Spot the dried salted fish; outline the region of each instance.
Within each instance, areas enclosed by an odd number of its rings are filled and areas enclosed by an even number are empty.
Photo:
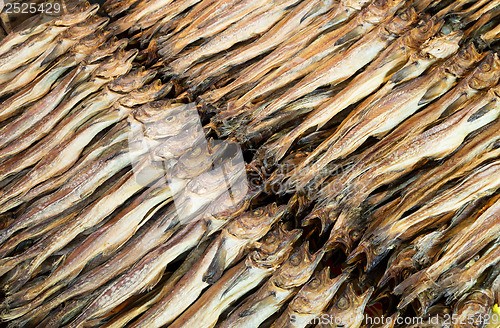
[[[282,226],[271,231],[259,244],[258,248],[238,264],[230,269],[213,285],[189,308],[178,318],[170,326],[175,327],[185,326],[189,324],[196,324],[197,327],[211,327],[215,325],[220,314],[232,303],[248,291],[260,283],[264,279],[273,273],[289,255],[292,250],[292,246],[301,234],[301,230],[286,231]]]
[[[446,92],[453,87],[457,80],[467,72],[483,56],[477,53],[474,46],[470,45],[426,75],[408,81],[398,86],[386,95],[365,106],[362,104],[357,107],[341,125],[334,134],[315,150],[303,164],[296,169],[297,175],[293,180],[300,178],[300,186],[302,186],[324,166],[334,159],[341,158],[352,152],[358,147],[370,136],[383,136],[406,118],[410,116],[419,109]],[[299,173],[320,154],[323,150],[327,150],[317,161],[310,165],[306,177]]]
[[[427,22],[423,22],[418,26],[408,32],[400,38],[379,55],[363,72],[357,75],[349,85],[343,88],[341,92],[326,103],[317,111],[313,112],[304,122],[287,135],[277,144],[275,152],[280,152],[276,155],[268,154],[277,160],[281,159],[295,139],[310,128],[316,126],[318,130],[335,115],[348,106],[362,99],[374,91],[387,80],[391,72],[411,57],[417,50],[421,43],[428,39],[438,31],[442,27],[442,23],[438,23],[433,20]]]
[[[411,8],[396,16],[385,24],[380,25],[339,55],[334,56],[323,61],[310,73],[294,86],[286,91],[283,95],[275,100],[263,110],[257,113],[253,118],[254,122],[264,118],[275,112],[284,105],[310,92],[323,85],[335,85],[347,79],[364,66],[368,64],[376,58],[398,35],[403,34],[417,21],[417,15],[413,8]]]
[[[325,251],[321,250],[313,255],[309,253],[309,246],[307,240],[303,245],[290,256],[287,260],[266,282],[259,290],[245,300],[234,310],[233,310],[228,318],[219,324],[220,327],[257,327],[269,317],[280,310],[283,304],[293,296],[297,291],[299,286],[302,286],[311,276],[322,257]]]
[[[272,224],[279,220],[284,213],[284,207],[273,204],[241,215],[228,224],[214,242],[208,248],[199,262],[182,277],[174,288],[132,325],[132,327],[144,327],[150,325],[160,326],[171,322],[195,301],[205,287],[219,279],[225,269],[235,262],[251,246],[271,229]]]
[[[334,298],[333,303],[325,315],[321,316],[321,320],[317,326],[320,327],[327,327],[346,326],[354,328],[360,327],[363,322],[364,317],[363,314],[367,304],[375,288],[371,287],[362,294],[358,296],[353,287],[354,282],[348,282],[345,286]]]
[[[233,103],[229,105],[233,111],[237,111],[252,100],[256,98],[286,85],[294,80],[307,74],[317,68],[319,62],[337,50],[342,45],[358,39],[365,33],[369,32],[378,24],[394,14],[395,11],[401,7],[404,1],[383,1],[374,1],[364,9],[353,19],[341,27],[321,36],[307,47],[296,54],[287,63],[268,75],[255,87]]]
[[[295,327],[293,328],[305,327],[319,318],[322,313],[327,307],[331,300],[335,295],[337,291],[347,279],[350,274],[344,273],[334,278],[330,278],[330,268],[326,267],[313,277],[314,278],[301,288],[297,294],[288,305],[286,309],[276,321],[272,324],[271,328],[280,327]]]
[[[268,31],[263,34],[255,44],[251,44],[227,55],[213,63],[190,83],[196,85],[202,82],[211,76],[223,73],[229,68],[244,62],[268,51],[276,46],[294,33],[307,26],[315,17],[328,11],[333,5],[330,1],[309,0],[298,4],[291,12],[278,22]]]
[[[425,294],[427,289],[432,286],[432,281],[445,272],[461,261],[468,260],[478,252],[487,244],[498,237],[498,198],[494,203],[481,214],[471,225],[467,230],[462,233],[456,235],[448,244],[442,257],[427,268],[416,273],[397,286],[394,292],[403,295],[402,299],[398,307],[402,307],[408,304],[420,294]]]

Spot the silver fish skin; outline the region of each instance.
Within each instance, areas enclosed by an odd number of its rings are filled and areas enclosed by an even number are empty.
[[[147,229],[136,234],[126,246],[103,265],[99,266],[84,274],[76,278],[72,285],[60,292],[57,296],[52,298],[48,301],[44,302],[49,296],[60,290],[63,285],[57,285],[43,293],[29,303],[12,310],[25,313],[30,311],[18,320],[24,319],[45,317],[46,313],[55,308],[64,302],[70,299],[87,293],[91,293],[105,284],[105,283],[129,269],[132,265],[142,258],[153,249],[166,242],[174,232],[174,229],[166,230],[170,225],[171,220],[168,216],[176,212],[171,210],[167,214],[159,217],[151,224],[146,223]]]
[[[57,66],[51,70],[40,76],[21,90],[10,97],[0,105],[0,120],[5,120],[13,116],[22,110],[23,107],[42,97],[47,94],[52,86],[61,75],[70,68],[76,66],[77,62],[75,56],[68,56],[61,59]]]
[[[487,244],[491,241],[495,240],[498,235],[499,207],[500,202],[497,198],[493,204],[489,207],[474,221],[466,232],[456,235],[448,244],[444,253],[439,260],[435,262],[429,267],[411,276],[395,288],[394,292],[398,295],[403,295],[402,299],[398,307],[401,308],[408,304],[419,295],[425,293],[432,285],[439,275],[447,271],[455,265],[471,258]]]
[[[83,38],[93,31],[100,30],[107,22],[107,18],[96,18],[94,24],[86,25],[84,31],[75,31],[71,28],[63,32],[53,44],[46,50],[37,59],[32,62],[21,72],[7,82],[0,85],[0,96],[8,94],[26,85],[34,79],[35,79],[38,74],[42,72],[56,59],[61,55],[65,54],[71,47],[77,43]],[[83,59],[86,56],[83,54],[75,57]],[[75,59],[78,63],[80,59]]]
[[[284,16],[288,12],[287,8],[291,5],[296,4],[297,0],[288,0],[275,3],[271,2],[258,9],[263,13],[255,15],[250,15],[245,17],[240,21],[234,24],[209,40],[204,44],[169,64],[169,66],[175,74],[182,74],[194,63],[205,57],[219,52],[229,48],[235,44],[265,32]]]
[[[34,223],[41,223],[76,204],[89,195],[100,185],[125,166],[130,164],[130,162],[134,157],[130,156],[139,156],[148,150],[146,149],[138,150],[133,153],[129,153],[128,150],[119,155],[115,153],[101,159],[95,163],[91,163],[81,172],[67,181],[65,186],[54,193],[48,195],[31,205],[16,223],[3,230],[0,232],[2,241],[4,241],[15,232]],[[138,168],[149,165],[144,162],[136,167]],[[158,174],[158,170],[152,172],[152,175]],[[150,176],[145,176],[146,180]]]
[[[324,13],[336,5],[332,2],[316,0],[305,1],[299,4],[288,14],[268,31],[263,34],[258,43],[252,44],[230,53],[212,64],[202,72],[200,76],[194,78],[192,84],[196,85],[201,83],[213,75],[217,75],[226,71],[231,67],[247,61],[277,46],[298,30],[309,24],[316,16]]]
[[[23,113],[7,126],[0,130],[0,147],[4,148],[0,151],[0,158],[10,155],[10,153],[4,154],[1,153],[3,149],[5,149],[6,144],[17,138],[24,132],[46,116],[49,112],[53,110],[70,90],[73,82],[77,82],[80,74],[84,68],[79,66],[71,72],[52,90],[44,97],[32,106],[26,109]]]
[[[245,300],[233,311],[229,317],[217,326],[220,327],[258,327],[269,317],[280,310],[280,309],[287,301],[293,297],[300,287],[309,280],[319,262],[323,256],[325,250],[320,250],[315,254],[309,254],[308,248],[309,248],[307,241],[290,256],[280,269],[277,270],[261,288]]]
[[[426,75],[414,79],[400,85],[389,93],[370,104],[361,104],[352,112],[331,137],[324,141],[320,146],[315,149],[306,161],[295,169],[293,173],[297,172],[297,178],[291,178],[295,181],[301,176],[299,186],[303,186],[310,180],[309,176],[314,175],[331,160],[344,157],[358,147],[370,136],[381,137],[406,118],[414,114],[417,110],[447,91],[455,85],[458,78],[462,76],[478,61],[484,57],[476,52],[475,48],[471,45],[463,49],[457,54],[446,61]],[[299,173],[320,154],[323,150],[327,150],[310,167],[307,178]],[[396,105],[399,110],[395,111]],[[335,143],[338,146],[332,147]]]
[[[273,204],[241,215],[228,224],[222,231],[216,240],[212,242],[198,263],[181,278],[176,286],[155,305],[131,326],[136,327],[161,326],[171,322],[194,302],[205,288],[219,279],[226,268],[230,266],[244,254],[254,243],[268,232],[273,224],[281,218],[284,213],[284,207]]]
[[[107,112],[99,114],[100,111],[106,110],[117,100],[126,98],[125,102],[133,106],[162,95],[169,90],[169,86],[163,86],[155,83],[148,87],[144,88],[134,94],[130,93],[126,96],[122,96],[122,94],[113,92],[106,88],[102,94],[90,99],[83,104],[81,108],[61,122],[61,128],[56,130],[29,152],[30,156],[23,155],[26,160],[26,166],[44,156],[47,149],[51,149],[60,142],[59,149],[66,149],[66,152],[52,151],[51,154],[56,157],[62,158],[67,157],[60,163],[68,163],[68,159],[76,160],[74,149],[82,151],[82,144],[79,140],[84,140],[124,117],[130,110],[125,107],[117,105]],[[73,167],[70,171],[58,177],[50,179],[46,183],[31,190],[27,194],[16,197],[7,202],[4,202],[0,207],[4,211],[20,204],[20,202],[32,199],[38,195],[52,189],[59,187],[63,182],[68,181],[73,178],[74,173],[82,171],[83,166],[82,162],[79,166]],[[48,170],[54,170],[61,169],[61,166],[54,166],[54,160],[48,160],[43,163],[39,163],[40,170],[35,170],[34,174],[38,176],[38,173]],[[14,157],[6,163],[13,165],[4,167],[7,171],[1,174],[10,174],[11,170],[19,169],[19,165],[16,161],[18,158]],[[71,135],[73,129],[79,129],[80,133],[73,135],[68,140],[66,137]],[[86,122],[91,116],[101,117],[93,121]],[[85,169],[88,172],[94,169],[90,167]],[[85,163],[90,164],[90,159],[87,159]],[[85,123],[85,128],[79,126]],[[98,166],[103,165],[98,163],[93,163]]]
[[[130,244],[129,249],[125,249],[114,257],[108,264],[97,268],[85,276],[72,286],[68,291],[64,291],[64,296],[60,296],[53,299],[47,304],[37,309],[36,313],[46,313],[45,311],[71,297],[96,288],[113,277],[112,275],[117,275],[129,269],[132,264],[142,258],[150,251],[161,245],[161,249],[156,250],[169,258],[177,256],[171,253],[182,252],[182,249],[194,247],[199,242],[199,238],[206,238],[219,230],[230,220],[244,211],[252,198],[247,198],[248,192],[246,180],[244,184],[237,184],[232,190],[233,194],[231,198],[228,192],[219,197],[218,201],[213,204],[214,208],[206,212],[212,215],[203,214],[193,219],[192,223],[188,225],[177,233],[176,237],[165,243],[177,231],[174,225],[177,225],[176,210],[173,204],[147,231],[136,238]],[[157,255],[151,254],[151,258],[156,259]],[[236,205],[234,201],[240,199],[242,199]],[[136,284],[129,287],[135,290]],[[135,271],[131,271],[130,275],[135,275]],[[142,262],[147,266],[147,260]],[[222,206],[222,210],[216,208]],[[129,293],[125,289],[124,293]]]
[[[154,289],[151,291],[152,297],[147,297],[150,295],[145,295],[144,302],[138,301],[139,305],[129,311],[122,314],[117,317],[113,318],[111,322],[105,324],[102,328],[121,328],[125,326],[134,319],[140,317],[141,314],[147,311],[170,292],[177,284],[182,277],[200,260],[205,253],[211,241],[207,240],[199,245],[190,252],[184,261],[179,267],[168,279],[157,293]],[[133,322],[136,324],[137,320]]]
[[[219,316],[225,309],[275,271],[288,256],[292,250],[292,245],[300,237],[301,230],[286,231],[281,226],[266,235],[256,250],[250,254],[238,264],[230,269],[214,284],[207,290],[203,294],[198,300],[169,326],[173,328],[182,327],[193,324],[199,327],[214,327]]]
[[[134,7],[131,12],[124,16],[116,20],[111,24],[110,23],[109,29],[112,30],[115,35],[117,35],[124,32],[133,26],[140,19],[145,16],[154,11],[159,9],[164,6],[168,6],[173,0],[155,0],[151,1],[140,1],[137,6]]]
[[[180,232],[164,245],[156,249],[150,253],[140,261],[126,273],[112,283],[97,297],[87,306],[77,318],[68,325],[68,327],[80,327],[84,322],[101,316],[134,294],[138,293],[154,286],[161,277],[167,264],[176,258],[185,251],[196,245],[201,239],[206,231],[206,226],[207,222],[201,221],[197,221],[187,226],[184,230]]]
[[[22,293],[24,299],[32,299],[53,285],[63,280],[70,280],[81,272],[84,267],[91,259],[99,254],[109,254],[118,248],[128,240],[158,209],[157,205],[166,201],[171,197],[170,189],[161,183],[151,187],[124,209],[117,214],[113,219],[95,232],[84,241],[82,245],[67,255],[65,259],[55,271],[51,273],[50,277],[41,283],[31,287],[22,289],[17,293]],[[15,294],[11,297],[15,298]]]
[[[323,31],[340,23],[344,20],[349,18],[361,9],[368,1],[342,1],[339,5],[330,12],[315,18],[309,26],[304,27],[303,31],[299,32],[288,40],[284,42],[262,60],[244,69],[236,80],[221,88],[208,92],[201,96],[203,100],[209,103],[214,103],[230,92],[252,82],[256,82],[272,69],[281,65],[289,58],[306,46],[308,42],[312,40]]]
[[[345,51],[324,61],[312,72],[307,75],[299,82],[274,101],[262,111],[258,112],[253,118],[254,122],[264,118],[275,112],[291,101],[299,98],[323,85],[335,85],[347,79],[354,74],[362,67],[372,62],[390,43],[396,39],[398,35],[406,33],[417,20],[417,14],[412,7],[401,14],[396,16],[392,19],[371,31]]]
[[[19,279],[15,285],[11,286],[11,290],[17,290],[27,281],[37,267],[47,258],[53,253],[65,246],[82,232],[98,224],[124,202],[134,194],[144,187],[145,178],[139,183],[134,177],[134,172],[130,172],[118,180],[101,198],[88,207],[73,220],[65,224],[58,229],[52,232],[39,241],[36,246],[29,249],[22,255],[17,256],[13,258],[6,258],[1,260],[4,264],[5,269],[24,258],[31,258],[29,267],[24,272],[23,279]],[[150,183],[159,178],[160,174],[155,175],[149,173]],[[32,297],[32,295],[22,295],[22,297]]]
[[[390,77],[389,72],[403,63],[411,57],[411,55],[417,51],[419,45],[438,31],[442,26],[443,22],[439,23],[432,20],[426,22],[422,22],[416,27],[408,32],[391,45],[376,58],[363,72],[359,74],[336,96],[326,103],[317,111],[313,113],[302,123],[289,134],[285,136],[276,147],[278,154],[274,156],[276,160],[281,159],[294,140],[308,129],[315,126],[318,130],[332,117],[348,106],[362,99],[374,91]]]
[[[71,111],[76,104],[92,93],[98,91],[108,80],[100,78],[95,78],[88,81],[80,82],[88,77],[96,67],[96,65],[91,65],[83,68],[82,73],[87,76],[77,77],[80,81],[75,81],[75,83],[82,82],[78,85],[73,87],[67,95],[63,95],[63,99],[58,103],[54,100],[54,108],[45,116],[21,134],[17,136],[16,140],[9,143],[4,148],[0,149],[0,158],[18,154],[49,133],[59,121]],[[38,102],[44,103],[44,98]]]
[[[2,74],[17,68],[21,66],[31,59],[35,58],[40,53],[41,53],[49,47],[53,41],[59,34],[68,29],[68,27],[56,26],[50,26],[42,32],[29,38],[22,44],[1,55],[0,56],[0,74]]]
[[[217,34],[229,27],[230,25],[239,21],[245,17],[258,15],[268,8],[269,2],[264,0],[251,1],[245,0],[239,1],[230,1],[230,3],[234,3],[230,10],[222,11],[217,15],[211,17],[204,22],[204,26],[192,26],[197,29],[193,31],[187,29],[176,35],[175,39],[162,43],[159,53],[163,58],[172,58],[181,51],[189,44],[201,38],[206,38]]]
[[[323,59],[333,54],[344,44],[348,44],[352,41],[360,38],[362,34],[370,31],[377,25],[393,15],[396,10],[400,8],[404,1],[374,1],[369,5],[357,14],[357,16],[341,27],[319,37],[312,43],[293,56],[286,64],[281,66],[273,72],[267,75],[258,85],[234,102],[228,105],[233,111],[237,111],[254,99],[269,93],[307,74],[317,68],[319,62]]]

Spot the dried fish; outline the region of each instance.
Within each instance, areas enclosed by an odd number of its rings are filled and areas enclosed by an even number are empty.
[[[314,151],[295,171],[298,179],[300,174],[301,186],[308,182],[318,171],[332,160],[343,157],[355,150],[370,136],[383,136],[399,123],[425,105],[452,88],[458,79],[482,57],[476,51],[472,45],[463,49],[455,56],[451,58],[428,74],[414,79],[400,85],[386,95],[365,106],[361,105],[344,120],[336,132]],[[299,173],[317,156],[324,150],[326,151],[307,171],[307,177]]]
[[[281,159],[295,139],[310,128],[316,126],[318,130],[329,120],[335,115],[348,106],[362,99],[374,91],[390,77],[390,72],[402,64],[412,56],[417,50],[420,44],[436,33],[441,27],[443,23],[438,23],[433,20],[421,23],[416,27],[400,38],[384,51],[361,73],[356,76],[349,85],[344,88],[338,95],[327,102],[319,109],[311,114],[307,119],[279,142],[269,155],[274,157],[277,160]],[[273,156],[275,152],[279,152],[277,155]]]
[[[375,288],[371,287],[362,294],[358,296],[353,287],[354,282],[348,282],[343,289],[334,297],[333,304],[328,311],[326,315],[321,316],[321,320],[317,326],[319,327],[323,327],[346,326],[354,328],[360,327],[363,322],[364,317],[363,314],[367,304]]]
[[[213,327],[216,323],[219,316],[228,306],[254,287],[255,287],[264,279],[269,276],[278,269],[282,262],[286,260],[292,250],[293,243],[299,238],[301,231],[297,230],[287,231],[282,226],[271,231],[263,240],[255,251],[250,254],[238,264],[229,270],[213,285],[189,308],[178,318],[170,326],[175,327],[184,326],[188,324],[194,324],[198,327]]]
[[[309,282],[301,288],[297,294],[288,305],[286,309],[277,320],[273,323],[271,327],[305,327],[309,324],[315,322],[326,308],[340,287],[348,279],[349,273],[344,273],[334,278],[330,278],[330,268],[326,267],[320,272]]]
[[[298,53],[285,64],[264,78],[257,86],[233,103],[229,105],[233,111],[237,111],[252,100],[279,88],[309,73],[317,68],[319,62],[331,54],[334,54],[342,45],[358,39],[364,34],[372,30],[378,23],[382,22],[393,14],[396,10],[400,8],[404,1],[393,0],[389,1],[374,1],[364,9],[352,20],[338,29],[323,35]]]
[[[191,268],[172,290],[131,326],[134,327],[144,327],[150,325],[161,326],[171,322],[194,302],[201,293],[203,289],[219,279],[225,269],[234,263],[252,245],[269,231],[273,223],[279,220],[284,213],[284,207],[273,204],[241,215],[224,228],[219,236],[208,248],[198,263]]]
[[[309,0],[299,4],[284,18],[279,21],[268,31],[263,34],[255,44],[251,44],[227,55],[213,63],[191,82],[194,86],[201,83],[212,76],[221,74],[228,70],[231,66],[235,66],[266,52],[275,47],[295,32],[306,26],[316,17],[326,12],[333,6],[332,2],[315,0]]]
[[[308,250],[309,246],[307,240],[299,249],[294,252],[282,266],[269,279],[259,290],[245,300],[233,311],[227,319],[220,323],[220,327],[257,327],[269,317],[280,310],[284,303],[292,297],[297,291],[299,287],[309,280],[316,267],[323,256],[324,251],[320,250],[315,255],[309,254]]]

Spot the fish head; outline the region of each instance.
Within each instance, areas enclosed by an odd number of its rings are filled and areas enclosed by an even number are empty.
[[[209,139],[208,141],[200,136],[196,142],[191,148],[181,155],[171,173],[171,175],[177,178],[184,179],[194,178],[198,176],[208,169],[213,165],[213,160],[226,150],[226,143],[218,143],[214,145],[213,139]],[[202,135],[204,135],[202,130],[198,129]]]
[[[431,18],[426,20],[421,21],[417,26],[410,31],[409,36],[409,42],[412,47],[417,47],[427,40],[434,36],[442,27],[445,22],[441,20],[437,22],[435,18]]]
[[[390,34],[395,35],[400,35],[404,33],[411,28],[411,26],[418,20],[418,15],[414,8],[410,7],[402,12],[402,13],[396,16],[385,26],[385,30]]]
[[[375,266],[381,262],[381,260],[387,256],[391,250],[397,246],[398,242],[397,240],[390,240],[393,238],[389,238],[381,239],[379,233],[380,232],[374,232],[371,238],[362,240],[356,248],[348,255],[347,263],[350,264],[360,261],[365,260],[365,270],[368,271],[372,270]]]
[[[476,90],[480,90],[495,85],[498,81],[500,77],[500,60],[497,53],[489,53],[479,66],[476,68],[472,74],[471,80],[468,84],[470,87]]]
[[[380,287],[386,285],[392,278],[397,283],[403,280],[409,276],[414,267],[413,256],[418,252],[415,248],[411,246],[406,247],[400,251],[393,254],[389,260],[389,263],[387,269],[382,277],[379,281],[378,286]]]
[[[57,17],[53,22],[54,25],[61,26],[71,26],[79,23],[84,21],[91,16],[95,15],[99,8],[98,4],[91,4],[87,1],[78,1],[74,7],[70,8],[65,8],[68,9],[68,13]]]
[[[100,42],[98,47],[89,53],[88,57],[86,58],[86,62],[93,63],[104,58],[109,56],[117,51],[124,49],[128,44],[128,39],[119,39],[115,37],[110,37],[112,31],[105,31],[97,34],[102,34],[102,38],[104,39]],[[108,40],[104,43],[101,43],[106,40]]]
[[[307,240],[290,256],[279,270],[275,279],[275,283],[278,287],[289,288],[300,286],[307,282],[325,253],[324,252],[323,248],[314,254],[309,253],[309,244]]]
[[[173,116],[179,112],[176,107],[176,104],[172,104],[172,100],[156,100],[141,105],[133,110],[133,115],[136,120],[144,124],[153,124],[158,121],[174,114]]]
[[[110,36],[110,32],[105,32],[102,30],[98,30],[82,38],[73,46],[72,51],[75,53],[88,54],[87,62],[91,63],[94,62],[88,59],[93,57],[94,52],[103,45]],[[114,52],[106,49],[105,57],[109,55]],[[104,57],[99,57],[93,61],[103,58]]]
[[[109,89],[114,90],[112,91],[123,93],[127,93],[140,88],[145,84],[151,81],[156,75],[156,70],[147,70],[143,65],[139,68],[133,70],[127,74],[119,77],[114,80],[108,84]]]
[[[472,328],[479,327],[484,327],[486,324],[486,320],[491,312],[494,302],[494,296],[491,290],[487,289],[480,289],[464,295],[456,303],[454,307],[454,315],[457,319],[457,322],[461,323],[460,327]]]
[[[286,230],[282,223],[278,228],[274,229],[265,236],[262,241],[258,243],[258,252],[253,253],[252,260],[258,267],[278,267],[293,249],[293,245],[302,234],[302,229],[295,229],[290,231]]]
[[[259,239],[268,231],[270,227],[280,219],[286,211],[286,205],[277,206],[276,203],[273,203],[256,209],[255,210],[246,212],[233,221],[229,227],[228,225],[228,231],[232,234],[241,238],[251,239],[255,240]]]
[[[339,275],[334,278],[330,278],[330,267],[326,267],[317,274],[300,290],[297,298],[293,302],[293,308],[297,310],[297,312],[319,312],[324,309],[338,290],[347,279],[349,277],[349,273],[345,272]]]
[[[333,228],[331,231],[330,236],[326,244],[327,250],[331,250],[339,246],[343,250],[345,254],[349,254],[357,242],[359,241],[363,234],[363,221],[360,217],[359,208],[354,210],[350,210],[347,214],[345,212],[341,212],[337,219]]]
[[[463,31],[457,31],[446,35],[440,35],[433,38],[429,39],[422,45],[422,49],[420,53],[420,56],[428,58],[444,59],[450,56],[458,51],[459,47],[459,43],[463,37]]]
[[[359,327],[364,318],[363,314],[372,294],[374,290],[373,286],[368,289],[362,294],[358,295],[354,289],[354,282],[349,282],[344,288],[334,299],[332,307],[329,310],[329,314],[331,318],[335,318],[335,323],[338,327],[343,324],[347,327],[353,326],[354,327]]]
[[[227,192],[218,197],[216,201],[211,204],[210,211],[216,219],[226,221],[235,218],[243,213],[248,207],[252,199],[253,195],[249,190],[247,181],[244,177],[236,182],[231,186],[231,192]]]
[[[128,51],[122,50],[124,49],[120,49],[109,59],[104,61],[97,69],[95,75],[103,77],[117,77],[128,73],[132,67],[132,63],[138,53],[138,49],[132,49]]]
[[[109,18],[105,17],[97,16],[92,16],[87,20],[71,27],[67,30],[62,33],[64,38],[70,38],[74,40],[82,38],[87,36],[97,31],[102,29],[109,22]]]
[[[118,101],[125,106],[131,107],[149,102],[167,95],[170,91],[172,87],[172,83],[162,84],[160,78],[140,88],[129,93]]]
[[[447,65],[447,70],[452,74],[458,77],[462,77],[469,69],[484,57],[484,54],[479,53],[472,42],[467,45],[467,46],[462,48],[457,54],[457,55],[452,58],[448,61],[449,65]]]
[[[369,1],[365,0],[341,0],[340,3],[341,6],[352,8],[358,11],[362,9]]]

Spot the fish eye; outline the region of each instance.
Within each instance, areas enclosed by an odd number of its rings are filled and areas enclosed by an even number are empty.
[[[263,210],[261,209],[257,209],[253,211],[253,215],[255,216],[259,216],[263,214]]]
[[[383,246],[378,246],[373,249],[373,253],[376,255],[381,255],[384,251],[384,250]]]
[[[299,256],[297,255],[292,255],[290,258],[290,264],[294,266],[298,266],[300,264],[301,260]]]
[[[270,244],[274,243],[276,241],[276,237],[274,235],[270,235],[266,237],[265,242],[265,243]]]
[[[355,229],[351,231],[350,234],[351,238],[356,239],[360,236],[360,231],[357,229]]]
[[[348,308],[348,302],[346,298],[345,297],[341,297],[338,301],[337,303],[337,307],[342,310],[344,310]]]
[[[313,280],[311,280],[310,285],[313,289],[317,289],[320,285],[320,280],[317,278],[313,278]]]
[[[483,63],[481,70],[484,71],[490,71],[491,67],[491,65],[490,64],[485,62],[486,63]]]
[[[419,29],[420,32],[424,33],[428,32],[429,29],[428,24],[424,24],[420,26]]]

